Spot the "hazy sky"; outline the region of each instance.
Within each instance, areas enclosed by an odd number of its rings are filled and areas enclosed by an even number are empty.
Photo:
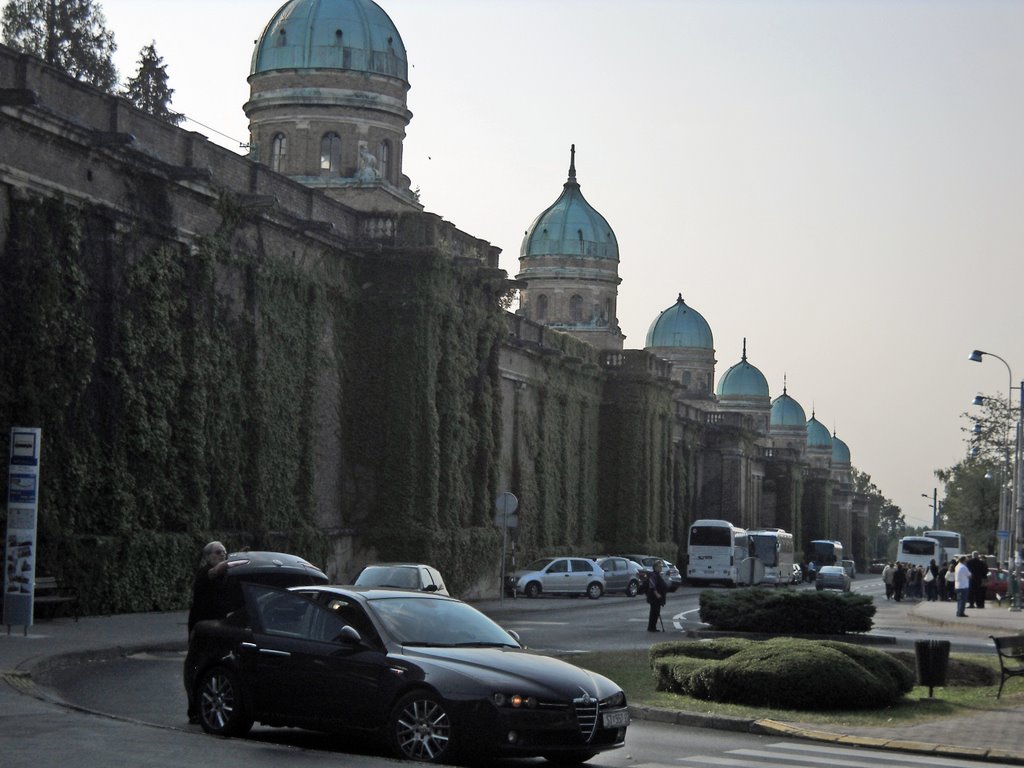
[[[561,192],[574,142],[578,179],[587,200],[610,221],[620,246],[619,320],[629,348],[642,348],[649,325],[679,294],[708,320],[714,334],[718,378],[740,358],[745,337],[749,362],[764,372],[774,399],[788,379],[788,393],[849,445],[853,461],[916,524],[930,524],[934,469],[951,466],[966,453],[962,415],[978,391],[1005,398],[1010,377],[1000,360],[967,361],[974,347],[999,354],[1013,367],[1014,387],[1024,375],[1021,310],[1024,180],[1024,0],[379,0],[400,31],[409,54],[412,120],[405,143],[404,169],[428,210],[502,249],[501,266],[515,276],[523,231]],[[123,79],[134,73],[139,49],[153,39],[168,68],[176,108],[207,127],[183,124],[232,149],[248,138],[243,105],[253,44],[281,2],[276,0],[179,0],[172,4],[127,0],[99,0],[119,46],[116,61]]]

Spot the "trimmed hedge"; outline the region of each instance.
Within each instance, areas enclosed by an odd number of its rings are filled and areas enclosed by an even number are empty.
[[[706,643],[665,643],[651,649],[651,658],[658,689],[709,700],[772,708],[812,710],[830,710],[885,707],[913,689],[914,673],[886,652],[841,642],[782,638],[764,641],[730,638]]]
[[[700,596],[700,619],[715,630],[783,634],[837,635],[870,631],[876,609],[870,597],[849,593],[826,591],[798,591],[755,587],[726,591],[704,590]]]

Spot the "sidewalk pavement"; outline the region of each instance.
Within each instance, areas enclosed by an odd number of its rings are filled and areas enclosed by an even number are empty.
[[[897,727],[830,726],[826,732],[817,725],[777,721],[770,719],[749,720],[639,707],[632,708],[633,718],[704,727],[749,731],[893,750],[1024,765],[1024,705],[1012,708]],[[186,611],[85,617],[76,622],[71,617],[41,622],[25,630],[0,626],[0,680],[24,694],[37,695],[33,681],[50,666],[133,654],[145,650],[184,650],[186,643]],[[981,638],[1024,633],[1024,612],[1010,612],[1004,605],[989,603],[985,609],[970,611],[967,619],[956,619],[954,603],[922,602],[908,607],[908,614],[916,620],[948,628],[953,633]],[[1019,689],[1020,683],[1012,679],[1007,684],[1010,694]],[[23,696],[10,697],[13,707],[21,699],[30,700]]]

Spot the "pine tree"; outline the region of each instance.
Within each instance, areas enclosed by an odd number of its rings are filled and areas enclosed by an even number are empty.
[[[137,107],[142,110],[176,125],[183,119],[183,115],[173,112],[170,108],[171,100],[174,90],[168,87],[168,77],[163,59],[157,54],[154,41],[141,49],[137,74],[127,82],[123,95]]]
[[[113,33],[105,28],[106,21],[100,6],[88,0],[10,0],[3,9],[2,22],[3,41],[12,48],[37,56],[75,78],[112,92],[117,84],[117,72],[111,57],[116,48]]]

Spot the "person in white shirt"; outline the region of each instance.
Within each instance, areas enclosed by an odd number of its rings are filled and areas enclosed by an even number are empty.
[[[957,599],[957,617],[967,617],[965,610],[968,600],[970,591],[971,581],[970,571],[967,565],[967,556],[959,557],[955,570],[955,584]]]

